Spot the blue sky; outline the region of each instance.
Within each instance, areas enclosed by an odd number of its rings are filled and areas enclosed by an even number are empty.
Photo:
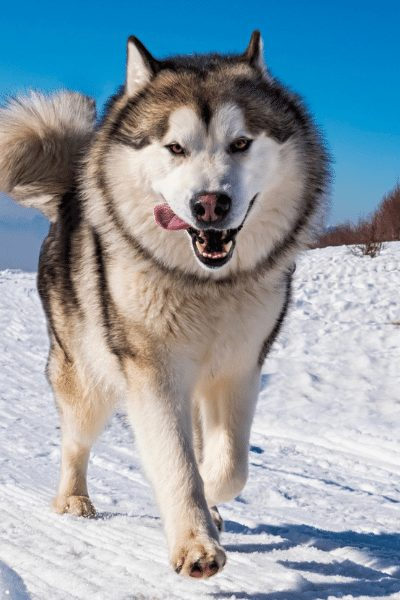
[[[356,219],[374,209],[384,193],[394,186],[400,176],[400,53],[399,38],[400,2],[396,0],[296,1],[254,0],[250,3],[234,0],[185,2],[181,0],[140,2],[119,0],[103,3],[93,1],[57,3],[38,0],[34,3],[22,1],[4,4],[1,9],[0,38],[0,92],[2,96],[32,87],[49,91],[62,87],[78,90],[95,97],[100,106],[124,79],[125,43],[129,34],[136,34],[156,57],[176,53],[216,51],[243,51],[253,28],[261,29],[264,38],[266,60],[272,73],[304,96],[324,133],[334,160],[334,181],[329,222],[334,223],[348,219]],[[6,234],[16,237],[14,220],[18,219],[20,254],[27,243],[23,235],[24,227],[43,236],[43,221],[0,198],[0,267],[19,265],[5,241]],[[35,259],[36,246],[30,257]]]

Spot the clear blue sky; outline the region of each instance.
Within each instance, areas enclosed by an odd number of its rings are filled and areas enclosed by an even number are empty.
[[[246,2],[234,0],[186,2],[181,0],[140,2],[117,0],[113,2],[28,2],[21,0],[2,4],[0,27],[0,93],[4,95],[33,87],[49,91],[62,87],[79,90],[95,97],[101,105],[124,79],[125,39],[131,34],[138,35],[155,56],[215,50],[223,52],[243,51],[253,28],[261,29],[265,43],[265,56],[272,73],[304,96],[324,132],[334,159],[335,177],[329,223],[356,218],[373,210],[385,192],[394,186],[400,177],[400,0],[362,1],[270,0]],[[0,199],[0,224],[16,217],[23,219],[25,214]],[[2,241],[0,228],[0,268],[1,264]]]

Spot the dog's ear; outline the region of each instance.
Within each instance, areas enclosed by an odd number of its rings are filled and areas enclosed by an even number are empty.
[[[267,70],[263,55],[263,41],[260,33],[257,29],[252,33],[249,44],[244,54],[245,60],[252,66],[258,68],[266,75]]]
[[[127,58],[126,81],[126,92],[128,96],[133,96],[150,81],[159,69],[159,63],[150,53],[140,41],[134,36],[129,36],[127,44]]]

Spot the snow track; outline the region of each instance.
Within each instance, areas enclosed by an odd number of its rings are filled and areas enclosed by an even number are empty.
[[[113,600],[230,598],[260,600],[327,600],[335,598],[400,598],[400,360],[400,244],[391,243],[377,259],[355,257],[345,248],[308,251],[299,261],[295,275],[293,304],[283,331],[263,369],[262,388],[251,441],[249,481],[242,495],[221,509],[226,525],[221,540],[228,552],[228,563],[223,573],[206,582],[182,580],[170,570],[162,528],[149,486],[143,477],[137,452],[123,413],[118,413],[94,449],[89,470],[89,488],[100,517],[92,521],[52,514],[49,507],[57,482],[59,458],[59,426],[53,400],[44,376],[47,347],[46,328],[32,274],[8,271],[0,272],[0,600]]]

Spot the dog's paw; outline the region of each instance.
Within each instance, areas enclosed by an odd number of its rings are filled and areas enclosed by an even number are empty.
[[[52,506],[55,512],[59,514],[67,513],[72,515],[81,517],[92,518],[96,516],[96,511],[90,499],[85,496],[59,496],[54,499]]]
[[[179,574],[186,576],[197,578],[208,578],[221,571],[226,562],[226,555],[223,549],[216,540],[204,535],[194,536],[175,551],[171,560],[174,570]]]
[[[209,508],[211,515],[212,519],[218,531],[221,532],[223,531],[223,527],[224,523],[222,518],[216,506],[214,506]]]

